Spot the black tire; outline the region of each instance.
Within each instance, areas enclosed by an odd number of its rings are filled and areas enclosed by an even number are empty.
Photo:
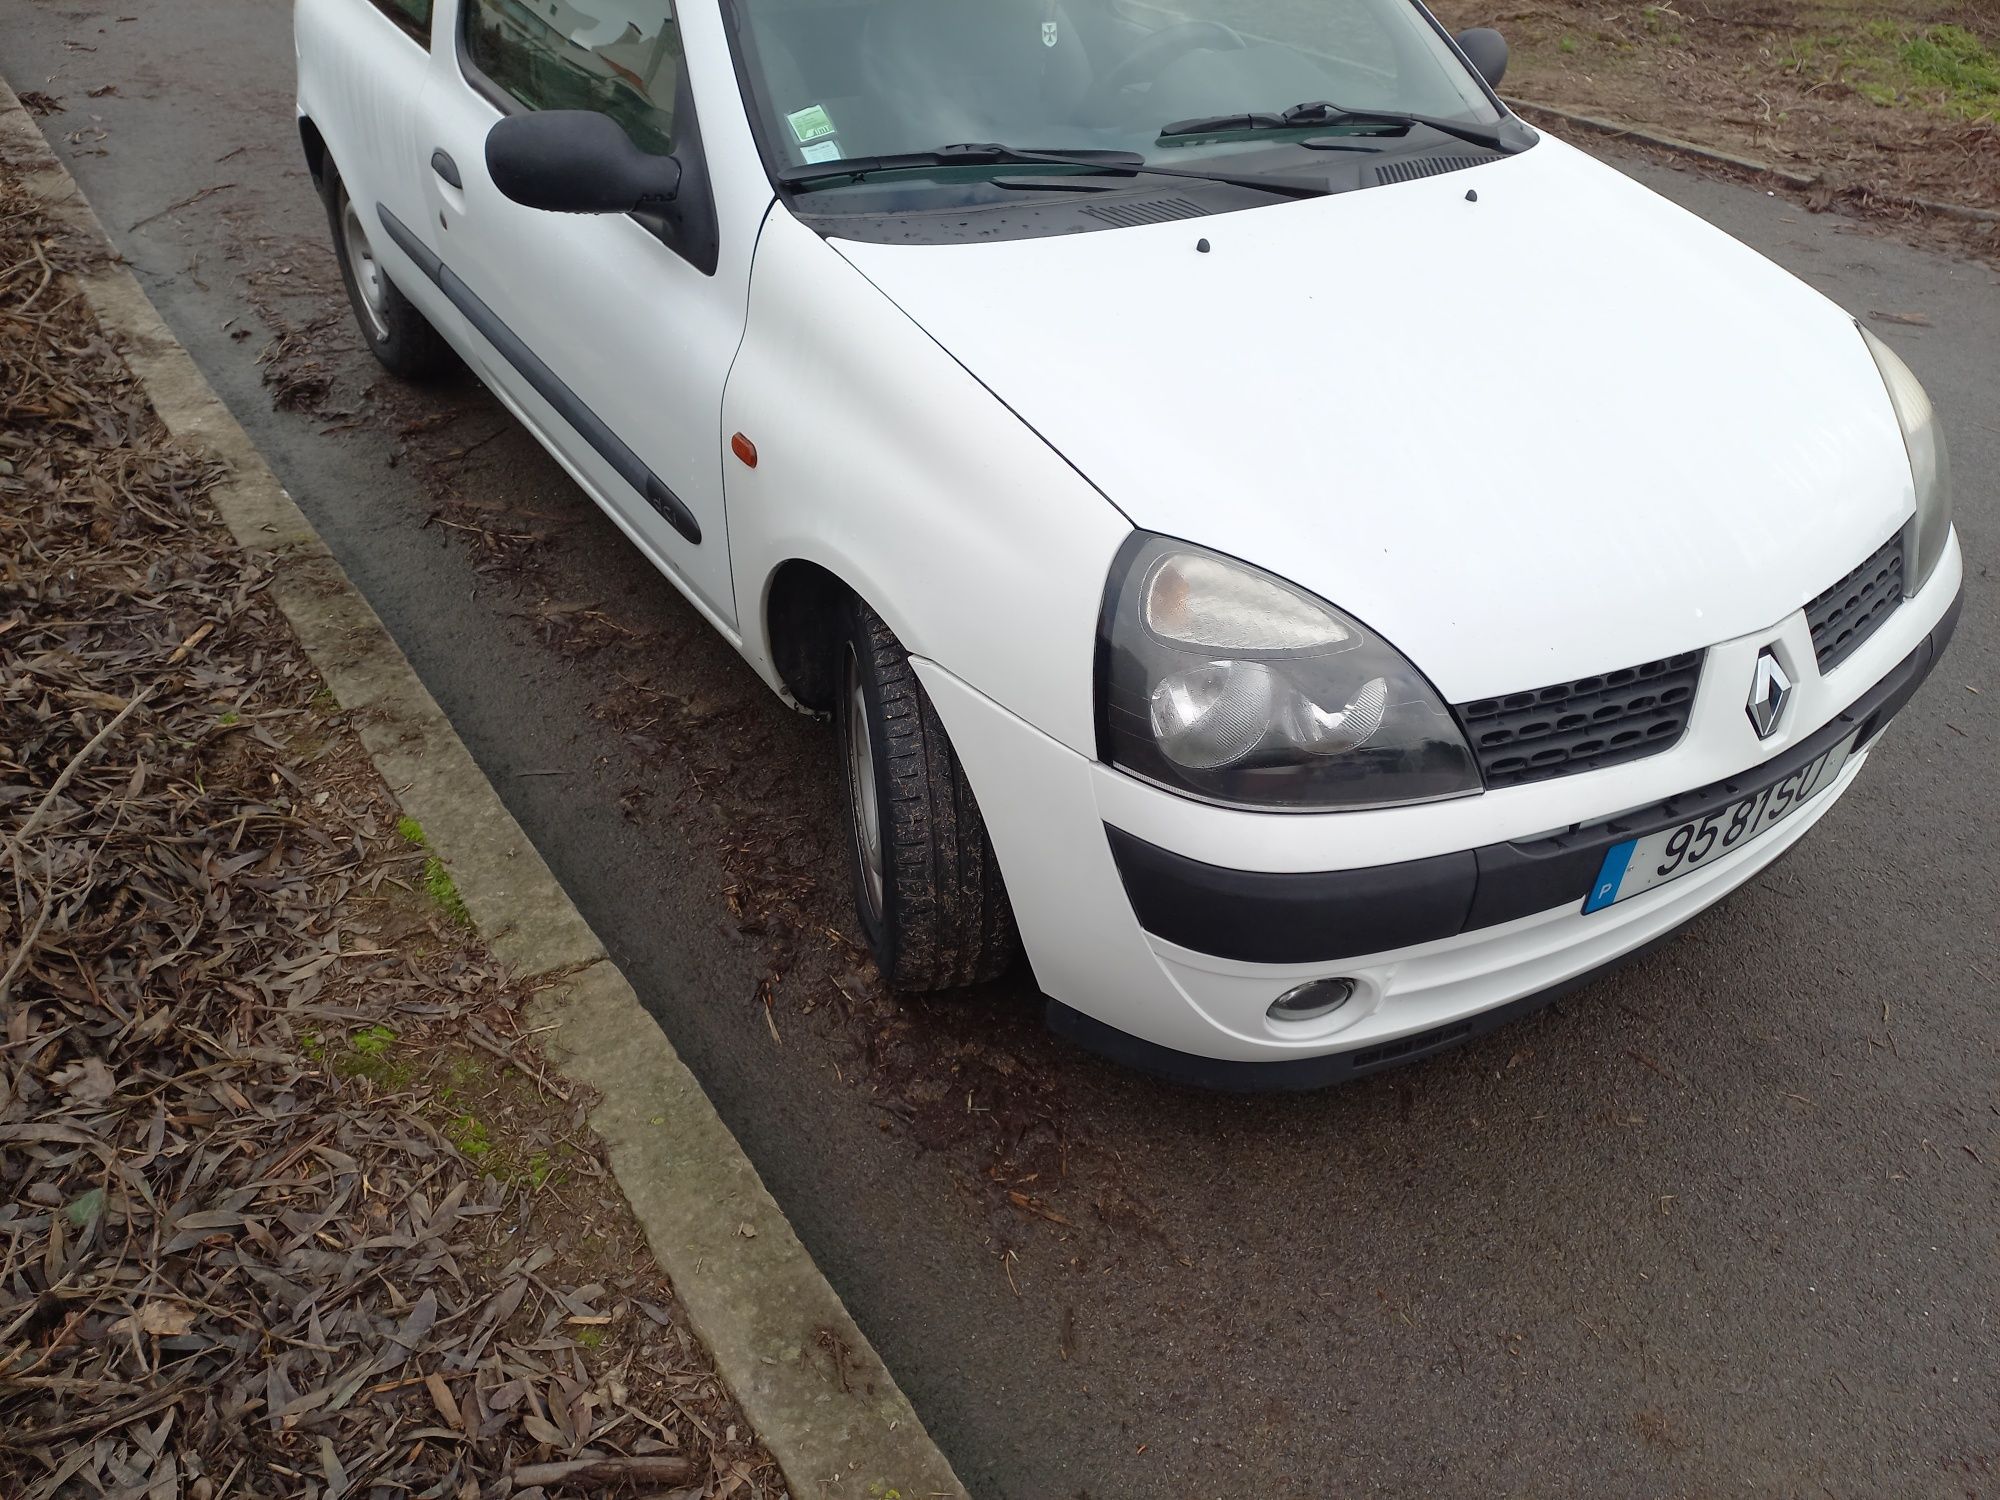
[[[938,716],[894,634],[866,604],[855,600],[848,610],[834,715],[847,800],[850,857],[860,918],[886,981],[900,991],[932,991],[995,979],[1010,967],[1018,951],[1016,928],[1000,870],[973,792]],[[872,822],[879,853],[879,881],[872,879],[865,832]]]
[[[328,162],[321,187],[340,271],[360,333],[378,361],[393,374],[412,381],[430,380],[455,368],[457,357],[421,312],[393,284],[374,256],[371,241],[381,233],[378,223],[357,204],[351,203],[336,169]]]

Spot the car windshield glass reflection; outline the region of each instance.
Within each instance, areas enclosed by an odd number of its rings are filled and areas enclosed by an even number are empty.
[[[1220,129],[1195,136],[1163,137],[1166,123],[1285,111],[1303,100],[1337,100],[1347,109],[1491,126],[1502,118],[1484,88],[1418,10],[1401,0],[1193,0],[1173,10],[1133,0],[872,0],[850,5],[809,0],[730,0],[752,105],[779,169],[928,152],[949,143],[1002,142],[1026,149],[1137,151],[1149,162],[1270,151],[1281,144],[1270,131]],[[1396,145],[1378,126],[1357,123],[1356,136]]]

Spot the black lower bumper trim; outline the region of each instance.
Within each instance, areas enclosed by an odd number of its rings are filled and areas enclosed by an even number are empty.
[[[1349,1051],[1288,1060],[1258,1061],[1209,1058],[1183,1052],[1135,1036],[1050,999],[1046,1005],[1045,1022],[1052,1032],[1115,1063],[1175,1083],[1208,1090],[1237,1093],[1301,1092],[1331,1087],[1429,1057],[1485,1035],[1545,1007],[1564,996],[1638,960],[1679,935],[1686,921],[1630,951],[1547,989],[1420,1033]]]
[[[1474,851],[1350,871],[1283,873],[1239,871],[1208,865],[1155,846],[1107,824],[1113,856],[1140,921],[1147,930],[1189,949],[1227,959],[1263,963],[1300,963],[1384,951],[1462,930],[1475,892],[1478,871]]]
[[[1530,841],[1509,842],[1413,861],[1346,871],[1290,873],[1248,872],[1207,865],[1106,826],[1111,852],[1140,925],[1154,935],[1193,951],[1240,962],[1281,964],[1331,962],[1442,939],[1572,904],[1581,906],[1610,846],[1727,808],[1807,765],[1850,734],[1866,746],[1907,702],[1939,660],[1956,625],[1963,596],[1959,596],[1926,639],[1856,701],[1806,740],[1736,776],[1606,820]]]

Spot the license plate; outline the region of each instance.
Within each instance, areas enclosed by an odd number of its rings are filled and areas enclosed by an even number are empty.
[[[1625,841],[1609,849],[1582,912],[1591,913],[1686,875],[1730,853],[1781,823],[1834,781],[1854,744],[1852,735],[1785,777],[1717,812],[1641,838]]]

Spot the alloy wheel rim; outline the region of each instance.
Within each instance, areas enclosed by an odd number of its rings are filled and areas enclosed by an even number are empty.
[[[878,792],[865,697],[855,654],[850,647],[846,665],[846,751],[853,836],[860,863],[863,893],[871,919],[880,919],[883,908],[885,882]]]
[[[343,195],[342,233],[354,281],[368,321],[378,342],[390,337],[385,316],[385,279],[355,205]]]

